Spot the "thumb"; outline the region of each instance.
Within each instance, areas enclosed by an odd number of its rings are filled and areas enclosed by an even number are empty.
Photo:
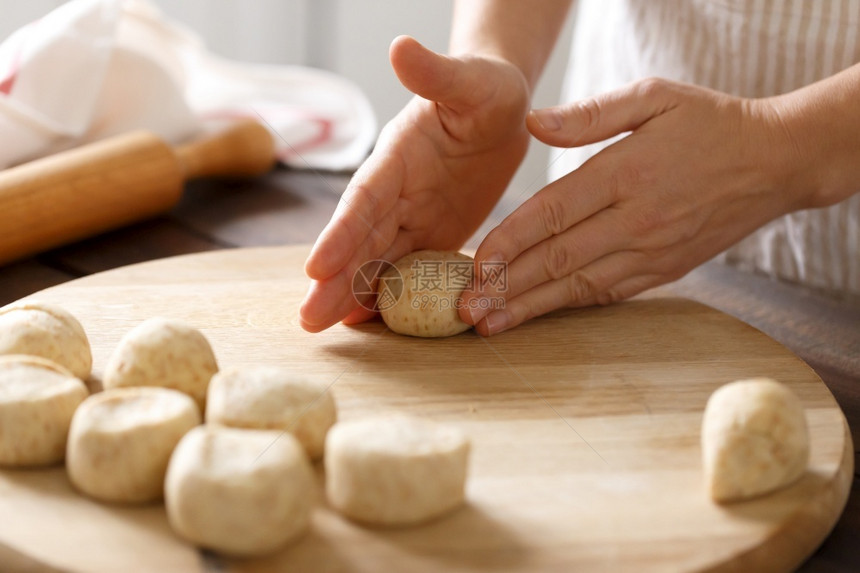
[[[425,47],[413,38],[406,36],[398,36],[392,43],[389,50],[390,62],[400,82],[410,91],[426,99],[455,107],[470,104],[469,97],[474,91],[469,76],[463,69],[467,66],[463,61],[437,53]]]
[[[653,118],[675,107],[677,100],[677,86],[672,82],[658,78],[639,81],[617,90],[568,104],[531,111],[527,117],[527,128],[536,138],[547,144],[560,147],[572,147],[598,142],[628,131],[633,131]]]

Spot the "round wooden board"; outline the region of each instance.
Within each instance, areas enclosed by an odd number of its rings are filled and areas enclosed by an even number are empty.
[[[284,364],[330,383],[342,419],[386,412],[404,412],[460,426],[473,443],[466,507],[427,525],[408,529],[383,530],[361,527],[344,519],[324,505],[321,466],[311,531],[296,543],[265,559],[229,560],[195,550],[171,534],[162,506],[122,507],[99,504],[75,494],[61,469],[0,472],[0,540],[8,554],[71,571],[508,571],[789,570],[802,561],[824,539],[845,505],[853,467],[853,450],[844,417],[827,388],[809,367],[772,339],[732,318],[700,304],[678,299],[640,299],[608,307],[554,313],[487,340],[469,332],[452,338],[425,340],[394,335],[379,321],[351,328],[340,325],[315,336],[300,330],[296,313],[308,283],[302,271],[307,246],[222,251],[143,263],[70,282],[29,297],[61,304],[80,318],[92,342],[96,378],[122,335],[145,318],[159,315],[185,320],[201,328],[212,343],[222,367],[249,364]],[[787,489],[753,501],[725,506],[714,505],[704,491],[698,430],[709,393],[726,382],[750,376],[773,376],[790,386],[804,402],[811,433],[811,465],[802,479]]]

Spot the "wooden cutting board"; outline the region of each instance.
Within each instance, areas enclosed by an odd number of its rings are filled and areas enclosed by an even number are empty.
[[[145,318],[159,315],[186,320],[202,329],[213,345],[221,365],[283,364],[328,380],[343,419],[384,412],[404,412],[457,425],[471,436],[473,447],[465,508],[425,526],[384,531],[356,526],[325,506],[321,469],[311,531],[298,542],[265,559],[230,560],[194,550],[171,534],[162,506],[128,507],[102,505],[75,494],[61,469],[0,472],[0,544],[20,562],[35,560],[35,570],[108,571],[540,571],[758,571],[791,569],[812,552],[835,523],[846,501],[853,467],[853,450],[845,419],[829,391],[812,370],[782,346],[747,325],[698,303],[677,299],[641,299],[604,308],[558,312],[486,340],[469,332],[452,338],[427,340],[396,336],[378,322],[307,335],[297,324],[297,310],[308,283],[302,272],[306,246],[222,251],[162,260],[118,269],[48,289],[32,297],[60,304],[79,316],[92,341],[96,375],[122,335]],[[698,430],[709,393],[726,382],[749,376],[772,376],[789,385],[804,401],[811,433],[811,466],[794,486],[760,499],[723,507],[713,504],[704,493]]]

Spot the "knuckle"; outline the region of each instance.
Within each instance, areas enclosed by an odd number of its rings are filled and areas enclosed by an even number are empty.
[[[628,161],[612,167],[606,182],[606,188],[610,198],[613,203],[649,192],[656,180],[650,167],[638,161]]]
[[[650,236],[667,225],[668,218],[664,210],[661,206],[651,206],[638,209],[631,215],[632,219],[631,225],[634,236],[641,238]]]
[[[598,294],[596,298],[596,302],[598,305],[605,306],[620,302],[626,298],[624,294],[615,288],[611,288]]]
[[[563,204],[556,199],[549,198],[545,198],[540,204],[540,220],[544,227],[546,234],[550,236],[554,236],[561,233],[566,229],[565,218],[565,210]]]
[[[380,199],[372,189],[362,186],[360,190],[364,191],[359,196],[361,200],[365,202],[367,213],[373,214],[377,212],[381,203]]]
[[[638,96],[646,98],[664,93],[665,91],[669,89],[671,82],[661,77],[649,77],[638,81],[635,85],[635,90]]]
[[[556,280],[565,277],[570,269],[570,253],[564,246],[556,242],[549,243],[547,254],[544,260],[546,276],[552,280]]]
[[[666,248],[664,246],[659,248],[648,248],[644,249],[639,252],[639,264],[650,272],[655,273],[663,273],[667,268],[668,264]]]
[[[609,202],[612,205],[618,203],[624,195],[625,187],[622,178],[623,168],[616,168],[608,172],[606,179],[605,187]]]
[[[386,123],[381,129],[379,133],[378,139],[378,145],[385,143],[393,139],[395,135],[398,131],[399,127],[396,121],[392,120]]]
[[[516,225],[506,219],[495,228],[489,232],[483,242],[482,249],[486,254],[497,253],[507,260],[523,251],[520,239],[521,235],[517,230]]]
[[[581,272],[575,272],[566,277],[566,283],[569,301],[573,304],[587,304],[595,299],[597,290],[591,279]]]
[[[593,130],[599,126],[602,114],[602,107],[600,101],[596,98],[590,98],[585,100],[581,101],[576,104],[576,110],[580,116],[584,119],[585,131]]]
[[[626,189],[630,191],[642,190],[644,186],[652,184],[656,181],[653,171],[648,165],[641,161],[628,161],[615,167],[614,172],[616,183],[619,189]]]

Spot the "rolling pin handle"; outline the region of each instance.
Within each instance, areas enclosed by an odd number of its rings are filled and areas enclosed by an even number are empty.
[[[258,176],[269,171],[275,164],[275,147],[273,137],[267,128],[254,120],[245,120],[221,131],[176,148],[175,153],[186,180],[201,177],[227,176],[242,177]]]

